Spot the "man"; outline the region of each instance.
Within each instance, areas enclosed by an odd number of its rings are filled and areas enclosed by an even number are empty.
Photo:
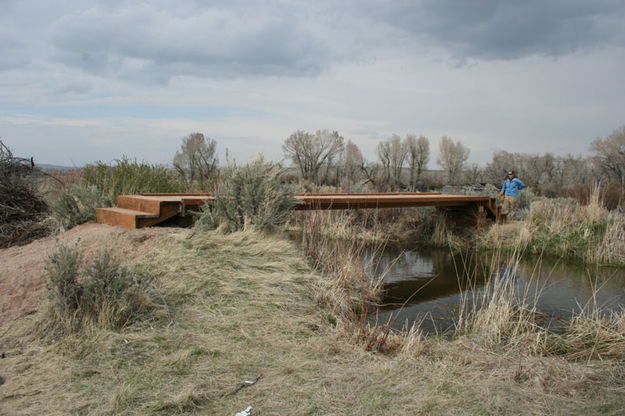
[[[514,171],[508,171],[507,178],[503,184],[500,194],[504,198],[502,214],[506,215],[507,219],[513,219],[515,207],[519,196],[519,191],[525,187],[524,183],[516,177]]]

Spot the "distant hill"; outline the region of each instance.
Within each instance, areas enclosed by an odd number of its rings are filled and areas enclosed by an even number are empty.
[[[83,167],[79,167],[71,166],[73,167],[68,166],[52,165],[54,164],[36,163],[35,161],[35,165],[40,168],[44,170],[75,170],[80,169]]]

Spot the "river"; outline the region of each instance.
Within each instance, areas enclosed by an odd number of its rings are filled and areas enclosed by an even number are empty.
[[[422,330],[427,333],[443,333],[453,329],[458,316],[459,306],[463,299],[479,298],[491,275],[499,273],[502,278],[512,279],[518,297],[530,305],[536,305],[542,324],[555,328],[564,323],[583,308],[598,306],[603,312],[617,311],[625,307],[625,269],[577,265],[544,258],[518,259],[498,254],[451,254],[449,250],[437,249],[402,250],[388,248],[371,255],[372,265],[369,270],[371,278],[383,278],[383,299],[377,310],[369,315],[369,322],[385,323],[390,320],[393,328],[400,329],[411,326],[414,322],[420,322]]]

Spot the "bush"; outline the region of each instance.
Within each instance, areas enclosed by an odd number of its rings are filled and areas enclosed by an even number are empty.
[[[49,234],[49,229],[41,223],[49,208],[39,192],[39,185],[45,174],[40,169],[36,167],[31,159],[15,157],[9,149],[0,140],[0,249],[16,245],[27,244],[35,239],[43,237]]]
[[[90,264],[85,264],[84,256],[78,249],[62,246],[50,257],[46,270],[48,275],[49,311],[52,322],[67,330],[74,331],[90,325],[109,328],[122,328],[143,316],[154,307],[148,288],[151,279],[144,275],[131,270],[121,265],[119,260],[104,249]]]
[[[148,192],[157,193],[173,193],[185,191],[185,186],[176,177],[175,173],[162,166],[143,163],[123,157],[115,161],[115,165],[108,165],[100,161],[92,165],[87,165],[83,171],[83,183],[86,187],[95,186],[102,195],[108,196],[114,202],[118,195],[144,193]]]
[[[93,185],[86,187],[82,187],[78,185],[72,185],[69,190],[63,190],[56,201],[51,204],[51,210],[56,230],[63,231],[96,218],[96,209],[102,207],[108,207],[112,206],[110,197],[103,196],[97,188]]]
[[[266,230],[285,223],[289,217],[291,209],[295,205],[294,190],[283,182],[284,171],[279,165],[266,161],[260,157],[253,162],[241,167],[232,164],[223,171],[216,191],[213,195],[215,199],[210,209],[206,209],[196,224],[200,228],[214,228],[221,225],[227,231],[233,231],[240,230],[248,226],[253,226],[259,230]]]

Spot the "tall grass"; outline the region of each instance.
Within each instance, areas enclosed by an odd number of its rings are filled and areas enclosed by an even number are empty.
[[[625,265],[625,214],[620,211],[609,211],[602,206],[598,189],[591,195],[588,205],[582,205],[571,199],[542,199],[532,203],[528,217],[524,225],[519,243],[533,253],[543,252],[587,263],[594,263],[620,265]]]
[[[307,212],[304,218],[302,237],[303,246],[313,266],[323,272],[326,278],[319,281],[315,292],[318,303],[328,311],[328,321],[332,324],[345,336],[353,340],[367,350],[391,353],[412,351],[421,347],[423,338],[421,330],[416,326],[406,333],[399,335],[391,330],[393,322],[392,316],[385,322],[368,323],[370,315],[374,312],[382,297],[382,281],[386,273],[382,272],[379,276],[371,276],[369,271],[373,269],[375,259],[385,247],[386,241],[378,239],[374,241],[361,239],[337,240],[334,234],[327,230],[336,230],[336,224],[331,224],[337,215],[321,211]]]
[[[604,313],[595,304],[591,304],[570,321],[565,331],[561,334],[553,334],[549,340],[547,347],[547,353],[563,355],[570,360],[582,361],[610,359],[622,360],[625,356],[625,309],[618,312]]]
[[[122,194],[151,193],[173,193],[185,191],[185,185],[176,177],[176,173],[160,165],[153,165],[123,157],[110,165],[99,161],[94,164],[86,166],[83,170],[83,186],[95,186],[101,194],[108,196],[112,201],[116,201],[117,196]]]
[[[455,330],[457,334],[466,335],[491,349],[498,350],[502,348],[511,349],[521,349],[528,353],[535,353],[541,350],[547,332],[545,328],[541,328],[536,319],[538,315],[537,303],[540,295],[540,282],[535,282],[532,275],[524,287],[518,287],[517,282],[517,274],[520,264],[521,254],[517,252],[505,257],[503,252],[499,251],[489,258],[488,263],[475,267],[483,267],[490,277],[485,286],[479,289],[472,284],[475,280],[475,275],[462,276],[458,279],[469,281],[468,290],[462,290],[459,311]],[[462,268],[468,274],[473,271]]]
[[[500,250],[492,258],[487,267],[490,271],[490,278],[486,285],[478,291],[475,287],[462,293],[455,333],[456,338],[466,337],[494,352],[507,354],[512,351],[525,355],[538,356],[558,356],[570,361],[578,361],[598,359],[611,359],[622,360],[625,356],[625,309],[608,313],[600,309],[596,301],[596,291],[590,302],[564,325],[550,328],[550,321],[542,318],[537,306],[542,289],[547,282],[539,282],[534,272],[524,286],[516,284],[516,276],[522,254],[517,252],[506,258]],[[535,271],[541,267],[540,259],[535,266]]]
[[[515,251],[522,251],[529,255],[544,254],[563,258],[572,261],[594,264],[625,266],[625,212],[618,210],[609,210],[604,207],[599,189],[596,187],[588,199],[588,204],[582,205],[572,198],[559,198],[553,199],[543,198],[532,201],[525,221],[506,224],[496,224],[480,233],[477,241],[480,248]]]
[[[427,207],[425,208],[409,208],[340,210],[299,211],[294,214],[288,228],[299,230],[303,230],[310,217],[317,221],[323,221],[324,227],[318,230],[323,237],[332,240],[357,240],[369,243],[389,243],[399,246],[430,245],[436,245],[439,241],[432,238],[438,227],[441,235],[447,233],[443,229],[447,224],[439,224],[442,220],[440,216],[436,216],[433,208]],[[447,245],[446,241],[440,244]]]

